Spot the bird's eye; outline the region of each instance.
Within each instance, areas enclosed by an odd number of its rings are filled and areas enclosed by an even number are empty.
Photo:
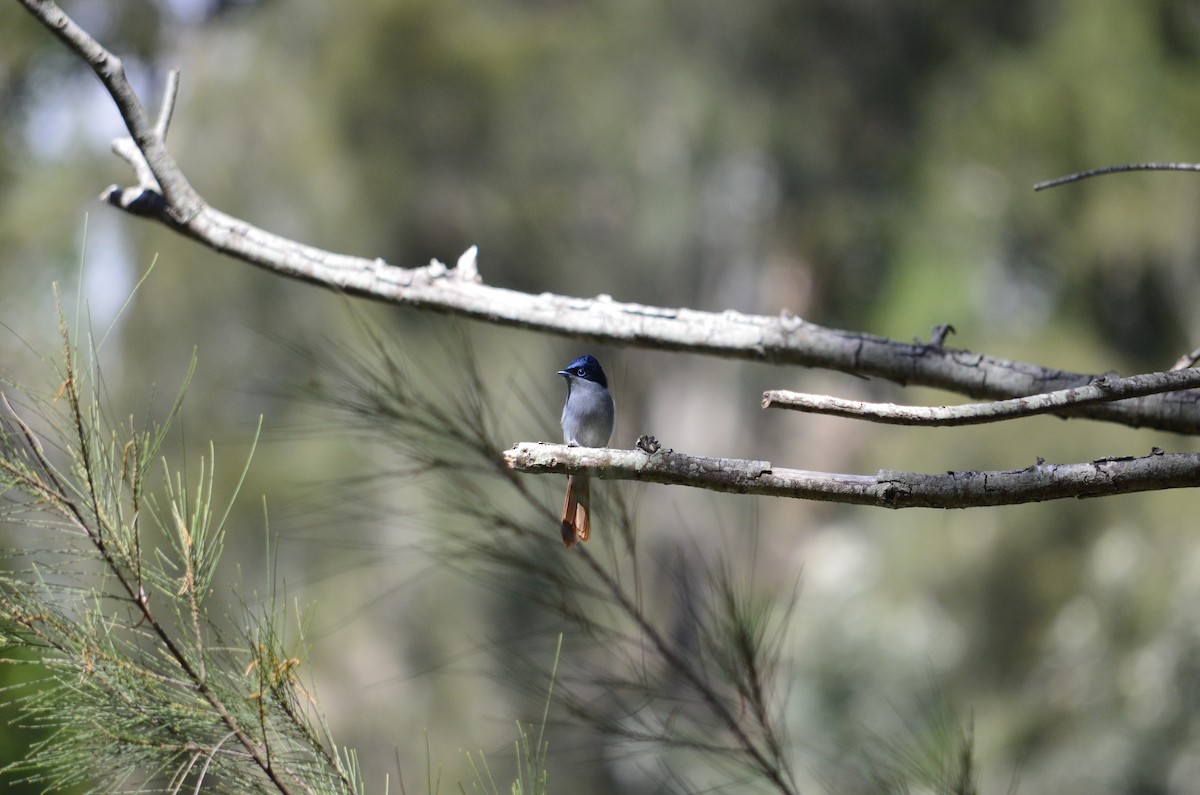
[[[585,368],[582,366],[580,366],[576,368],[576,374],[580,376],[584,376],[585,374]]]

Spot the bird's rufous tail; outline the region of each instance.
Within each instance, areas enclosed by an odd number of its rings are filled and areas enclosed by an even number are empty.
[[[562,539],[565,547],[570,548],[578,541],[587,542],[590,537],[590,519],[589,515],[590,481],[585,477],[568,476],[567,490],[561,523]]]

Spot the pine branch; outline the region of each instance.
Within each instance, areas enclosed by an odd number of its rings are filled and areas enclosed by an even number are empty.
[[[454,360],[453,379],[426,381],[428,368],[365,327],[366,342],[315,355],[322,370],[333,368],[337,387],[316,397],[343,414],[334,427],[354,426],[365,439],[383,440],[403,457],[419,462],[422,471],[445,470],[453,474],[453,486],[430,501],[459,522],[442,526],[438,557],[478,582],[481,566],[494,575],[495,587],[566,622],[566,648],[590,647],[589,662],[565,661],[558,668],[557,700],[573,716],[612,737],[649,746],[695,752],[707,765],[732,767],[782,794],[797,791],[788,764],[790,749],[775,721],[781,697],[772,674],[778,667],[783,645],[764,630],[769,603],[761,597],[751,604],[732,579],[730,566],[714,568],[728,576],[711,575],[704,608],[686,618],[704,644],[699,650],[677,632],[670,618],[644,606],[636,547],[637,519],[630,511],[605,511],[607,544],[599,555],[581,546],[565,557],[554,533],[539,532],[557,527],[557,518],[533,479],[517,477],[500,454],[502,435],[487,407],[503,402],[477,375],[476,363],[466,340],[452,339],[431,360]]]
[[[0,640],[4,647],[30,650],[46,673],[39,687],[16,700],[30,721],[55,733],[12,769],[54,787],[86,783],[109,791],[140,787],[169,770],[176,790],[186,781],[210,791],[301,793],[352,792],[357,788],[354,770],[321,743],[298,699],[297,657],[283,654],[272,616],[256,618],[246,610],[244,646],[208,643],[219,634],[207,604],[220,555],[225,519],[213,513],[212,458],[202,461],[194,499],[180,478],[167,471],[162,499],[148,486],[167,428],[155,425],[141,432],[106,425],[101,405],[99,371],[82,372],[60,309],[63,344],[59,400],[24,394],[26,405],[0,390],[4,432],[0,440],[0,510],[5,518],[36,533],[64,529],[34,550],[4,549],[7,558],[27,561],[24,568],[0,575]]]

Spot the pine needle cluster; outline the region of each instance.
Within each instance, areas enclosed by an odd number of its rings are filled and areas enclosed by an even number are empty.
[[[307,353],[330,378],[316,391],[317,401],[335,410],[335,427],[356,431],[364,441],[384,444],[421,474],[439,523],[431,554],[477,583],[486,582],[505,602],[522,605],[531,636],[504,649],[505,665],[524,668],[512,681],[532,694],[553,681],[553,706],[540,725],[552,724],[558,746],[596,741],[633,764],[663,792],[761,791],[792,795],[800,791],[795,769],[804,757],[800,744],[790,739],[787,710],[794,651],[786,639],[798,601],[798,581],[781,589],[754,579],[751,549],[712,551],[698,546],[642,542],[633,489],[609,483],[597,497],[605,534],[564,554],[556,535],[558,499],[547,490],[547,479],[513,474],[500,454],[514,439],[554,433],[536,419],[556,416],[543,399],[527,396],[517,379],[501,388],[483,373],[472,339],[459,329],[448,334],[437,352],[422,357],[383,342],[387,336],[364,322],[360,343]],[[863,751],[853,766],[857,792],[898,791],[928,785],[928,759],[878,759]],[[959,772],[960,780],[944,779],[935,792],[973,793],[974,747],[969,734],[931,749],[932,758]],[[564,637],[553,672],[538,668],[536,632]],[[478,791],[495,791],[488,770],[472,762]],[[528,759],[541,744],[518,746],[518,759]]]
[[[163,461],[162,447],[180,408],[187,382],[163,420],[115,422],[105,409],[103,383],[93,346],[83,367],[60,307],[61,353],[54,366],[60,388],[50,396],[11,386],[0,391],[3,416],[0,437],[0,516],[15,544],[5,544],[6,565],[0,576],[0,661],[33,667],[37,675],[2,697],[19,708],[22,723],[49,733],[5,774],[55,792],[75,787],[92,791],[347,793],[362,791],[356,760],[332,741],[299,674],[303,649],[288,651],[282,617],[273,602],[262,610],[216,598],[215,579],[230,509],[219,507],[214,494],[213,449],[201,462],[193,484]]]
[[[18,706],[23,724],[48,733],[6,774],[56,792],[68,788],[107,792],[365,793],[355,755],[334,742],[304,672],[304,622],[287,620],[272,593],[262,606],[220,598],[217,574],[233,496],[217,505],[212,446],[192,479],[172,470],[162,453],[191,376],[162,420],[115,421],[107,409],[94,346],[84,367],[60,309],[61,346],[52,395],[10,386],[0,390],[0,516],[9,537],[0,578],[0,662],[35,670],[37,676],[2,693],[0,700]],[[564,555],[553,532],[557,520],[544,480],[515,474],[503,464],[502,423],[493,408],[506,402],[490,391],[464,334],[452,337],[454,369],[436,372],[402,353],[364,325],[368,345],[318,360],[333,387],[317,396],[351,429],[392,446],[429,488],[432,503],[444,519],[434,551],[443,561],[535,611],[534,621],[548,637],[560,637],[553,669],[522,678],[532,692],[553,689],[540,720],[518,725],[515,793],[550,793],[548,727],[592,736],[638,760],[664,790],[797,792],[798,745],[788,737],[789,648],[785,638],[798,598],[760,583],[731,555],[687,547],[645,549],[639,538],[639,520],[628,490],[611,487],[601,505],[606,539]],[[864,758],[865,769],[854,776],[860,791],[896,791],[937,778],[936,791],[974,793],[975,767],[971,736],[959,734],[924,757]],[[486,758],[468,756],[475,792],[499,792]]]

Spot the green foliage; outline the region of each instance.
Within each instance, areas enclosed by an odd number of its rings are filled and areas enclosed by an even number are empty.
[[[871,793],[875,795],[907,795],[914,792],[926,792],[938,795],[979,795],[981,791],[973,727],[970,722],[963,724],[935,687],[933,697],[918,698],[897,713],[903,729],[891,736],[873,732],[860,746],[849,750],[849,755],[855,757],[843,774],[828,781],[830,791]],[[1009,789],[1010,795],[1016,791],[1015,781]]]
[[[549,744],[545,737],[552,700],[554,679],[557,673],[562,647],[562,637],[560,633],[550,680],[552,685],[547,693],[545,705],[535,738],[530,737],[529,730],[518,721],[517,726],[518,737],[515,744],[517,776],[511,787],[511,795],[546,795],[550,792],[546,768],[549,751]],[[482,795],[501,795],[484,755],[480,752],[478,764],[468,752],[467,757],[473,778],[473,791]]]
[[[796,660],[788,635],[799,602],[793,574],[791,592],[757,576],[744,560],[757,558],[757,531],[742,528],[750,542],[713,550],[694,542],[643,541],[645,520],[623,487],[603,488],[597,500],[605,531],[590,544],[562,554],[552,532],[557,519],[538,479],[514,476],[499,457],[501,425],[492,408],[506,402],[483,376],[474,341],[465,333],[445,335],[438,350],[412,354],[387,343],[385,335],[367,323],[357,341],[309,353],[330,376],[313,397],[333,410],[334,426],[391,449],[423,475],[445,472],[448,478],[422,477],[437,519],[437,537],[427,542],[430,553],[445,565],[461,571],[512,606],[522,636],[505,650],[515,686],[529,691],[535,682],[550,680],[557,710],[556,736],[583,736],[608,748],[626,748],[630,768],[661,787],[684,792],[736,790],[798,793],[796,768],[803,742],[795,739],[788,719]],[[535,739],[519,724],[513,793],[543,792],[552,760],[543,736],[552,712],[547,698]],[[889,780],[919,787],[928,779],[928,765],[954,766],[974,765],[974,741],[962,734],[961,742],[929,747],[919,766],[911,760],[886,767]],[[563,779],[572,790],[593,786],[587,764],[570,765],[570,740],[557,744]],[[469,777],[475,792],[499,794],[488,758],[468,756]],[[557,632],[553,668],[547,672],[529,657],[541,639]],[[876,741],[899,745],[912,741],[907,727]],[[448,372],[430,373],[433,362],[454,362]],[[872,762],[864,751],[843,766]],[[515,406],[506,419],[511,423],[526,420]],[[951,721],[941,706],[937,718]]]
[[[1195,160],[1200,23],[1191,0],[974,0],[951,4],[782,0],[582,3],[289,0],[211,5],[212,18],[177,21],[168,10],[190,4],[82,3],[99,34],[151,93],[167,65],[183,68],[183,87],[169,144],[198,188],[215,206],[312,243],[413,265],[479,244],[484,278],[496,284],[667,304],[799,313],[806,318],[908,339],[949,320],[960,330],[950,344],[1077,370],[1153,369],[1196,345],[1195,211],[1200,185],[1195,175],[1125,175],[1034,196],[1033,181],[1120,160]],[[1190,492],[974,513],[896,515],[762,501],[761,591],[805,568],[804,609],[790,611],[789,638],[802,649],[780,673],[792,696],[784,718],[796,745],[823,738],[840,747],[850,725],[874,725],[879,703],[922,684],[930,662],[959,702],[973,704],[988,768],[1020,769],[1030,791],[1185,790],[1196,777],[1200,635],[1191,614],[1199,594]],[[311,363],[284,361],[274,340],[340,335],[341,301],[228,262],[164,231],[107,211],[92,219],[100,264],[83,287],[97,313],[154,251],[165,255],[140,311],[124,318],[107,341],[109,405],[144,404],[146,389],[195,345],[204,366],[189,391],[189,421],[227,444],[265,414],[267,430],[248,489],[269,493],[291,584],[320,598],[319,622],[349,626],[376,643],[326,651],[333,677],[375,669],[381,647],[403,683],[480,643],[503,657],[559,602],[595,622],[605,601],[593,582],[549,577],[563,561],[539,542],[547,525],[511,495],[453,477],[467,456],[429,430],[424,453],[373,493],[338,491],[332,517],[311,512],[319,487],[358,465],[382,469],[367,439],[391,439],[392,420],[317,439],[279,441],[302,421],[292,385],[331,376]],[[13,3],[0,3],[0,317],[18,335],[4,335],[0,365],[9,380],[39,382],[49,281],[75,269],[80,206],[128,171],[108,150],[115,117],[87,74]],[[843,423],[752,417],[756,391],[814,375],[639,352],[622,360],[620,423],[682,449],[768,458],[781,465],[844,471],[1024,466],[1036,459],[1079,460],[1188,443],[1151,434],[1040,419],[1002,432],[866,432]],[[435,704],[407,715],[350,707],[336,725],[389,749],[437,719],[433,742],[491,748],[480,712],[507,719],[522,703],[481,694],[546,691],[541,677],[500,665],[483,680],[435,672],[411,686],[341,691],[346,702]],[[545,364],[560,359],[520,333],[490,329],[472,339],[493,394],[497,443],[552,437],[557,395]],[[479,497],[529,540],[485,589],[477,576],[408,578],[413,542],[480,519],[442,512]],[[681,606],[667,582],[678,538],[713,536],[712,503],[691,511],[687,495],[652,489],[642,499],[636,598],[669,629]],[[588,747],[595,792],[618,788],[599,771],[629,764],[621,740],[572,725],[552,756]],[[394,311],[385,339],[414,354],[430,348],[438,323]],[[437,406],[454,359],[437,353],[411,372],[410,390]],[[224,536],[225,567],[261,572],[263,543],[255,532]],[[587,634],[564,641],[573,664],[603,676],[620,666],[616,646],[583,660]],[[371,496],[393,513],[379,534],[344,517],[363,510]],[[878,400],[880,385],[833,380],[815,386]],[[148,473],[168,531],[173,520],[158,460]],[[145,515],[142,531],[178,561],[176,540]],[[258,527],[257,504],[245,499],[229,514],[235,527]],[[418,495],[398,487],[423,475],[442,484]],[[561,498],[548,485],[524,484],[546,506]],[[210,472],[217,495],[233,488],[225,466]],[[163,454],[179,462],[182,433],[163,441]],[[509,422],[528,406],[543,424]],[[432,455],[454,464],[416,473]],[[251,672],[274,672],[287,653]]]
[[[9,567],[0,576],[0,639],[8,664],[30,666],[37,678],[6,690],[5,699],[20,708],[23,723],[47,732],[24,759],[10,765],[7,772],[56,792],[76,786],[104,792],[193,789],[216,792],[355,792],[359,785],[354,758],[337,749],[314,716],[314,703],[299,679],[302,654],[288,650],[279,613],[245,607],[230,615],[214,584],[230,511],[217,508],[213,488],[213,447],[191,485],[161,458],[161,448],[181,407],[182,391],[163,421],[114,422],[108,414],[95,348],[89,348],[90,362],[83,367],[60,311],[63,346],[57,372],[62,386],[53,397],[6,388],[0,396],[5,416],[0,448],[0,485],[4,489],[3,519],[22,531],[25,546],[5,547]]]

